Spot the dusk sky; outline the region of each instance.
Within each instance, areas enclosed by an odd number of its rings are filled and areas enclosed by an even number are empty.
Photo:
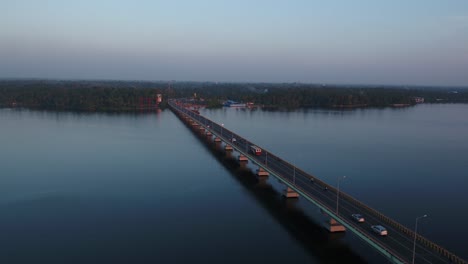
[[[383,0],[329,1],[299,0],[295,1],[255,0],[140,1],[96,0],[67,1],[63,0],[0,0],[0,78],[99,79],[142,80],[167,80],[253,82],[288,82],[419,85],[468,85],[468,0]]]

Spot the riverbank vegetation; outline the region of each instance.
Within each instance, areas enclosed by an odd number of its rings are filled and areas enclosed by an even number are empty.
[[[424,98],[424,103],[468,103],[468,88],[406,87],[323,85],[292,83],[278,84],[256,83],[168,82],[114,81],[64,81],[42,80],[0,80],[0,107],[22,107],[38,109],[90,111],[135,111],[139,109],[152,108],[156,106],[156,95],[160,93],[163,97],[163,103],[158,107],[165,107],[167,99],[171,98],[190,97],[200,101],[210,107],[219,107],[223,101],[228,99],[243,102],[249,102],[269,108],[293,109],[307,107],[345,108],[366,107],[387,107],[410,106],[416,104],[415,97]]]

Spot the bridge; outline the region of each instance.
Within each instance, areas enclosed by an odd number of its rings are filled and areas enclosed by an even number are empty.
[[[318,178],[300,169],[263,148],[259,155],[252,153],[251,146],[259,146],[219,124],[208,119],[196,112],[186,108],[182,100],[170,100],[169,105],[172,111],[181,119],[196,130],[210,137],[214,137],[215,142],[224,142],[226,151],[236,150],[239,154],[239,162],[250,161],[259,167],[257,171],[259,178],[263,175],[272,175],[287,187],[285,197],[302,197],[315,205],[331,218],[329,228],[330,232],[349,230],[384,256],[392,263],[416,263],[420,264],[427,263],[445,263],[468,264],[468,262],[428,239],[418,234],[394,220],[347,194],[332,186],[322,181]],[[383,225],[389,231],[387,236],[380,236],[371,230],[371,225]],[[356,221],[350,216],[357,213],[365,217],[365,223]]]

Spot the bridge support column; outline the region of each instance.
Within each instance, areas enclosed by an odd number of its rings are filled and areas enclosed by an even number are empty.
[[[219,137],[215,137],[214,142],[221,142],[221,139]]]
[[[216,141],[214,142],[215,144],[215,148],[218,152],[222,152],[222,143],[220,141]]]
[[[297,199],[286,199],[285,202],[286,208],[290,211],[294,211],[298,209],[297,206],[297,204],[299,200]]]
[[[284,191],[283,196],[285,196],[287,198],[298,198],[299,196],[300,195],[289,187],[286,187],[288,188]]]
[[[256,185],[259,188],[271,188],[271,186],[268,182],[268,178],[266,177],[258,177],[257,180],[258,181]]]
[[[346,231],[346,228],[342,225],[339,223],[334,219],[330,217],[330,219],[331,220],[327,221],[327,227],[329,231],[330,232],[334,233],[335,232],[342,232]]]
[[[208,137],[212,136],[212,133],[209,131],[207,129],[205,135]]]
[[[260,167],[261,168],[257,169],[256,174],[258,177],[268,177],[269,175],[269,173],[262,168]]]
[[[240,154],[238,158],[238,161],[243,162],[248,162],[248,158],[245,156],[241,154]]]
[[[227,144],[226,143],[225,149],[224,147],[225,151],[232,151],[233,149],[231,145]]]

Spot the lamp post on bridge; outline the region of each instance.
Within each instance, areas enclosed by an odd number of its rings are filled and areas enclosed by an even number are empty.
[[[414,238],[413,249],[412,264],[416,263],[415,262],[415,255],[416,245],[417,231],[418,221],[423,218],[426,218],[427,216],[427,214],[425,214],[425,215],[417,217],[415,221],[415,225]]]
[[[343,176],[338,178],[337,191],[337,199],[336,210],[336,214],[339,215],[339,200],[340,188],[340,184],[341,180],[345,179],[346,177],[347,176]]]
[[[221,136],[222,136],[222,135],[224,124],[222,122],[221,127],[221,134],[220,132]]]

